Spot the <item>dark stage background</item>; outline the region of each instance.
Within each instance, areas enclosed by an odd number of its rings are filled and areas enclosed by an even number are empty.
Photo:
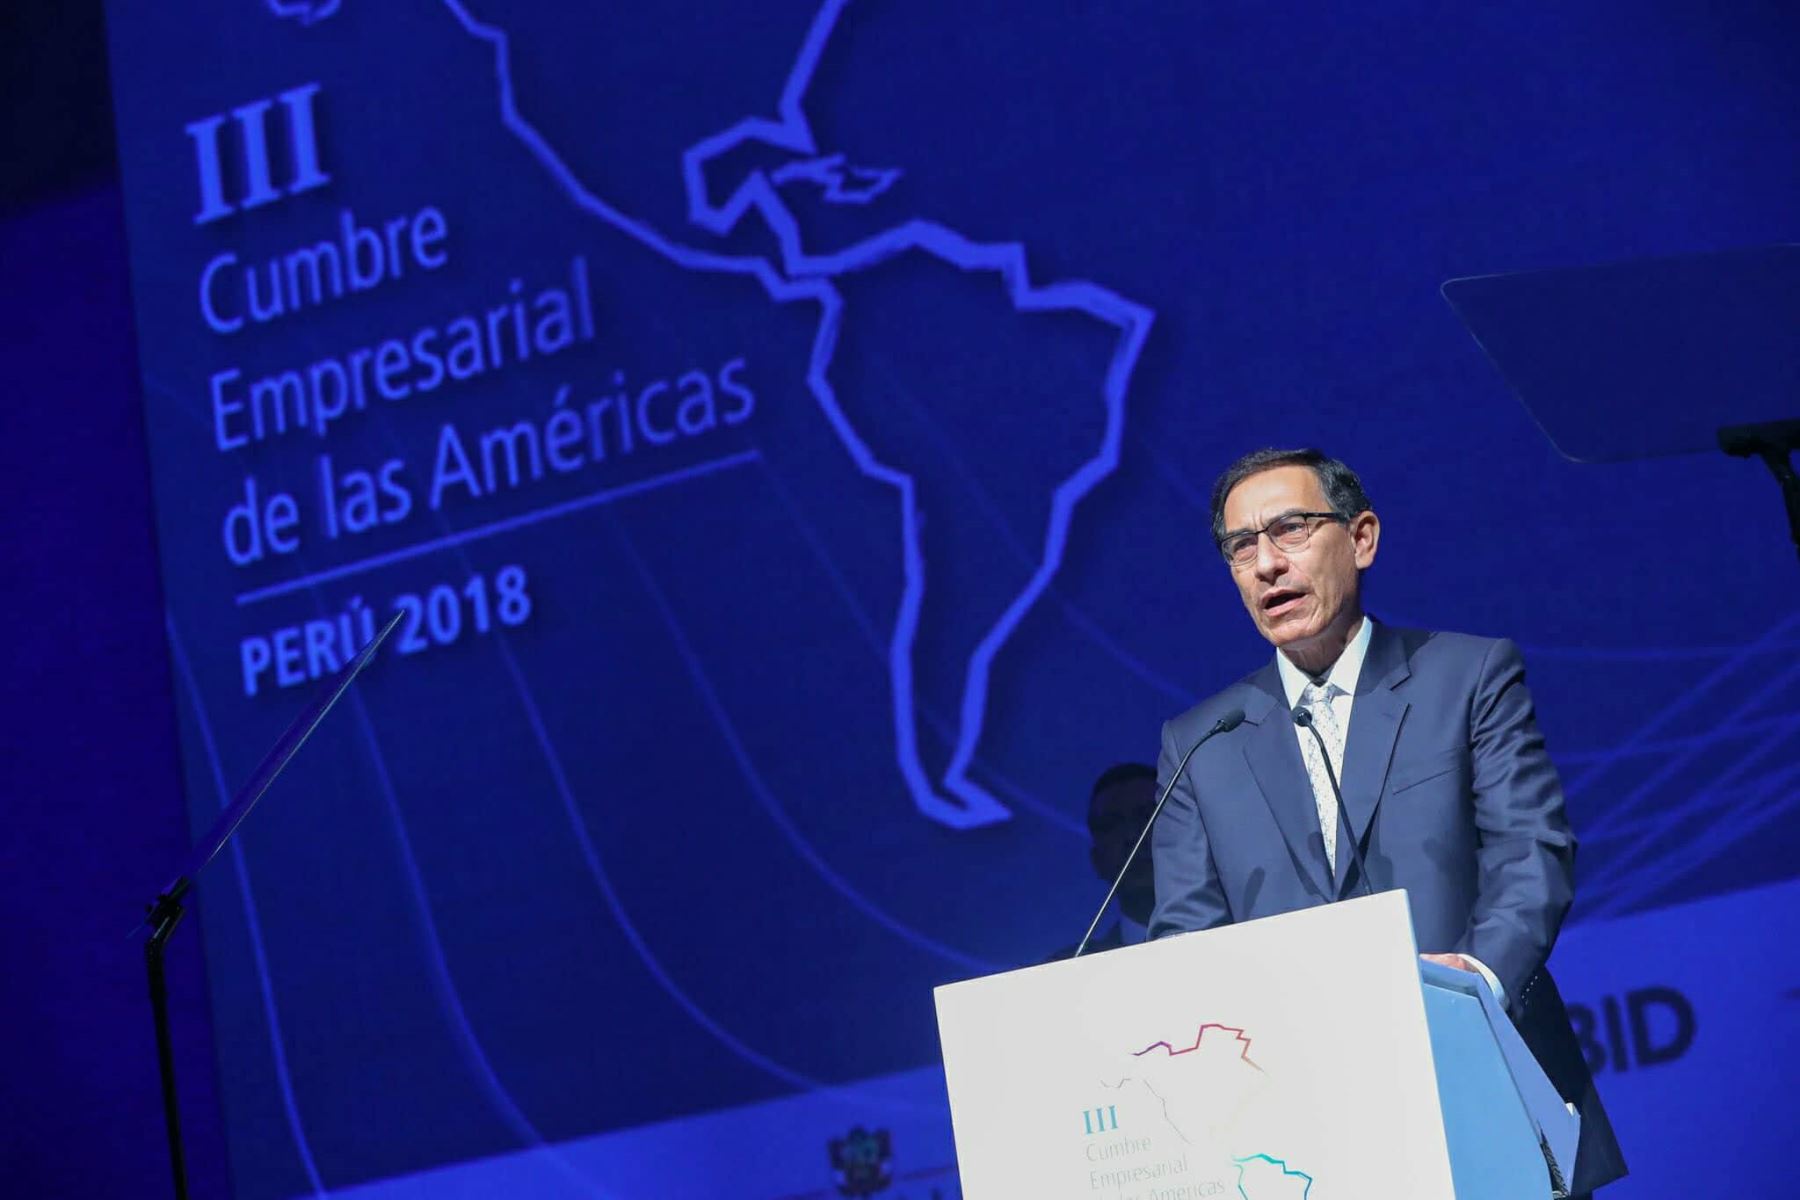
[[[309,0],[161,5],[107,5],[131,287],[126,315],[118,193],[99,185],[16,212],[5,226],[8,509],[18,636],[8,895],[28,937],[22,1071],[8,1087],[8,1169],[43,1182],[24,1194],[157,1195],[161,1170],[148,1022],[124,925],[312,691],[375,619],[404,608],[401,634],[202,884],[180,1007],[203,1185],[240,1196],[832,1196],[830,1143],[857,1125],[891,1132],[898,1197],[955,1194],[929,987],[1037,960],[1072,942],[1097,899],[1081,824],[1088,782],[1109,762],[1153,755],[1159,721],[1265,660],[1206,534],[1208,482],[1239,451],[1267,443],[1324,445],[1361,469],[1387,528],[1371,599],[1380,618],[1517,638],[1582,839],[1579,902],[1555,960],[1634,1170],[1618,1197],[1784,1187],[1800,1007],[1786,949],[1800,930],[1797,570],[1766,471],[1718,456],[1587,467],[1560,460],[1436,292],[1447,277],[1791,240],[1800,185],[1796,22],[1780,7],[1593,4],[1564,9],[1133,4],[587,6]]]

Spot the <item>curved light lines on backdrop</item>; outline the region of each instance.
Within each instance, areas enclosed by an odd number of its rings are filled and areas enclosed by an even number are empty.
[[[467,1015],[445,953],[384,756],[360,696],[353,689],[347,700],[354,710],[381,790],[409,884],[409,895],[431,965],[433,992],[465,1059],[504,1122],[528,1146],[544,1152],[550,1148],[501,1081]],[[233,841],[231,847],[239,874],[240,888],[263,996],[278,1083],[292,1136],[317,1195],[325,1195],[298,1109],[263,946],[261,927],[239,842]],[[166,621],[172,650],[186,687],[193,700],[201,734],[223,807],[230,799],[201,696],[170,616]],[[204,423],[186,396],[148,381],[176,410]],[[548,1158],[560,1172],[594,1195],[594,1185],[551,1149]],[[315,582],[306,587],[317,612],[325,610]],[[470,569],[466,555],[458,548],[455,554],[465,569]],[[394,435],[384,418],[380,426],[392,444]],[[440,515],[439,528],[448,528]]]
[[[415,856],[381,746],[362,699],[353,689],[348,698],[374,767],[406,875],[409,894],[429,956],[433,990],[452,1027],[465,1061],[479,1080],[490,1104],[516,1136],[543,1155],[559,1172],[597,1196],[596,1185],[551,1148],[501,1080],[467,1014],[450,968],[428,899],[423,876]]]
[[[566,820],[588,872],[628,945],[659,988],[693,1021],[728,1050],[752,1066],[789,1085],[821,1093],[854,1096],[862,1103],[884,1108],[910,1111],[917,1107],[907,1102],[884,1099],[851,1086],[838,1085],[811,1077],[767,1055],[740,1039],[697,1003],[675,979],[656,954],[631,917],[604,864],[543,718],[530,684],[514,656],[506,632],[496,629],[490,637],[507,673],[544,759]],[[877,922],[916,941],[918,936],[881,912]],[[464,572],[472,572],[474,567],[461,547],[450,547]],[[870,916],[880,912],[859,896],[848,897]],[[822,866],[822,860],[806,845],[808,860]],[[384,419],[381,427],[392,442],[393,432]],[[449,529],[441,514],[436,518],[441,528]],[[439,956],[434,925],[429,929]],[[459,999],[455,1011],[462,1013]]]
[[[496,628],[493,639],[554,782],[565,817],[588,870],[625,938],[648,972],[669,997],[699,1025],[742,1059],[791,1085],[826,1091],[843,1090],[834,1085],[805,1075],[749,1046],[709,1014],[676,982],[632,920],[608,874],[540,712],[534,692],[512,652],[508,635]],[[694,682],[755,798],[795,851],[823,881],[866,917],[915,947],[971,970],[984,973],[998,967],[938,942],[904,924],[868,899],[826,862],[816,848],[808,841],[760,779],[703,673]],[[661,592],[616,521],[612,526],[691,672],[699,667]],[[465,573],[475,568],[460,547],[451,548]],[[384,419],[381,426],[392,443],[392,430]],[[440,513],[436,522],[447,531],[448,525]]]
[[[299,1159],[316,1196],[326,1195],[298,1109],[286,1056],[285,1045],[261,928],[241,843],[233,838],[230,848],[253,956],[282,1104]],[[232,793],[228,786],[200,689],[171,614],[165,613],[165,626],[173,658],[184,689],[192,703],[197,726],[222,809],[229,805]]]
[[[1788,717],[1778,729],[1761,729],[1754,746],[1728,761],[1719,758],[1704,785],[1667,786],[1680,768],[1694,766],[1705,748],[1753,735],[1749,718],[1766,696],[1790,687],[1800,672],[1791,666],[1774,678],[1762,680],[1743,702],[1718,715],[1710,731],[1661,761],[1649,777],[1623,796],[1609,797],[1606,807],[1583,835],[1584,843],[1605,848],[1584,889],[1595,901],[1586,911],[1592,916],[1617,915],[1650,902],[1674,880],[1699,870],[1793,804],[1799,796],[1794,767],[1764,770],[1759,777],[1746,778],[1752,768],[1780,749],[1791,748],[1800,719]],[[1653,716],[1630,741],[1635,742],[1702,700],[1718,700],[1724,678],[1753,658],[1750,647],[1709,674],[1705,680]],[[1759,649],[1777,641],[1797,620],[1791,616],[1779,622],[1752,646]],[[1657,844],[1684,828],[1697,830],[1657,851]]]
[[[630,918],[601,861],[523,675],[500,631],[493,638],[540,746],[586,866],[624,937],[653,980],[695,1023],[741,1059],[792,1086],[827,1094],[849,1095],[879,1108],[912,1110],[915,1105],[868,1094],[855,1087],[832,1084],[801,1073],[749,1046],[704,1010],[673,979]],[[445,955],[385,762],[359,697],[352,697],[403,856],[416,912],[433,966],[434,992],[465,1057],[507,1124],[529,1147],[550,1149],[499,1078],[468,1018]],[[279,1087],[290,1130],[316,1196],[325,1196],[296,1100],[254,899],[239,843],[231,843],[267,1018]],[[173,653],[192,701],[223,807],[230,798],[198,688],[170,618],[166,620]],[[560,1171],[591,1191],[595,1186],[552,1150],[549,1156]],[[168,389],[157,389],[196,419],[186,400]],[[465,572],[473,569],[465,553],[457,546],[454,555]],[[393,434],[384,418],[380,426],[392,444]],[[439,516],[440,529],[449,525]]]
[[[558,790],[561,806],[588,871],[619,928],[650,976],[680,1009],[731,1052],[788,1085],[825,1093],[852,1095],[877,1107],[911,1110],[914,1105],[867,1094],[856,1088],[815,1079],[749,1046],[708,1013],[674,980],[631,919],[607,872],[588,831],[531,690],[503,632],[496,630],[493,638]],[[376,766],[396,827],[410,879],[416,883],[415,898],[429,950],[438,971],[436,994],[470,1061],[489,1089],[497,1091],[496,1102],[505,1120],[533,1146],[544,1142],[500,1082],[466,1016],[425,899],[422,877],[411,853],[384,761]],[[777,802],[764,790],[756,796],[797,850],[830,885],[873,920],[918,947],[938,953],[958,965],[981,971],[995,968],[911,930],[852,889],[795,830]],[[304,1147],[304,1133],[292,1097],[283,1044],[271,1020],[273,1048],[296,1139]],[[159,386],[156,390],[194,421],[204,423],[191,398]],[[466,573],[474,568],[460,545],[445,546]],[[377,423],[391,446],[400,445],[385,414]],[[273,1013],[274,997],[264,973],[265,1003]],[[378,753],[371,726],[364,729],[372,753]],[[260,927],[253,922],[258,958],[261,964]],[[452,532],[441,513],[435,519],[441,531]],[[245,904],[252,904],[245,877]],[[229,799],[220,775],[221,796]]]
[[[1792,714],[1745,721],[1732,728],[1718,727],[1702,732],[1652,739],[1640,739],[1627,748],[1579,751],[1556,750],[1554,759],[1561,767],[1580,766],[1639,758],[1652,758],[1689,750],[1703,750],[1731,741],[1739,741],[1749,736],[1786,730],[1796,722]]]
[[[853,1096],[879,1107],[912,1111],[916,1106],[903,1101],[888,1100],[865,1093],[854,1086],[839,1085],[812,1078],[760,1052],[729,1031],[692,999],[663,965],[629,915],[608,874],[581,815],[573,791],[524,674],[513,655],[505,634],[496,630],[493,640],[510,676],[549,769],[563,809],[590,874],[598,886],[616,922],[642,964],[665,993],[702,1029],[747,1063],[792,1086],[828,1094]]]
[[[513,653],[506,632],[496,628],[490,638],[503,664],[549,771],[566,821],[587,870],[626,941],[655,983],[687,1016],[739,1058],[787,1084],[819,1092],[851,1095],[883,1107],[912,1110],[907,1102],[874,1099],[853,1086],[839,1085],[813,1078],[761,1052],[731,1032],[688,994],[658,957],[630,915],[607,870],[541,714],[535,693]],[[721,709],[709,703],[709,708],[759,802],[795,850],[830,887],[871,920],[916,947],[973,970],[984,971],[996,968],[916,932],[871,902],[838,874],[799,831],[741,753],[742,748]],[[615,521],[613,528],[685,656],[690,653],[649,574]],[[474,573],[474,566],[459,544],[446,546],[465,573]],[[396,451],[400,444],[385,413],[377,424]],[[441,512],[433,517],[440,530],[451,531]],[[715,701],[708,686],[702,698]]]
[[[561,804],[585,864],[619,928],[639,960],[663,990],[692,1020],[734,1054],[785,1083],[812,1090],[827,1086],[772,1059],[744,1043],[697,1004],[675,980],[656,955],[629,914],[604,865],[596,845],[579,810],[578,803],[529,686],[504,635],[496,632],[494,641],[543,754]]]
[[[810,1077],[748,1045],[698,1004],[674,978],[637,927],[607,871],[543,719],[534,692],[514,656],[506,632],[495,629],[491,639],[506,671],[550,773],[564,816],[589,875],[628,944],[658,987],[695,1023],[745,1062],[792,1086],[828,1093],[851,1094],[867,1100],[863,1092]],[[838,875],[793,826],[776,800],[765,791],[759,789],[756,796],[797,851],[831,886],[873,921],[914,945],[978,970],[993,969],[917,933],[866,899]],[[474,567],[460,546],[448,547],[463,570],[472,574]],[[379,424],[391,445],[399,445],[385,416]],[[720,733],[735,747],[735,734],[722,725]],[[911,1109],[905,1102],[877,1101],[880,1105]],[[447,520],[440,513],[434,518],[441,529],[449,531]],[[641,576],[648,577],[632,551],[631,557]],[[651,587],[652,598],[660,605],[662,596]]]
[[[1678,715],[1696,706],[1713,688],[1755,656],[1767,652],[1790,630],[1800,623],[1800,612],[1783,618],[1757,639],[1736,650],[1698,682],[1682,691],[1675,699],[1652,714],[1627,737],[1601,753],[1606,756],[1568,781],[1566,791],[1572,798],[1589,788],[1612,763],[1621,759]],[[1611,806],[1589,827],[1588,836],[1597,836],[1628,814],[1630,799]],[[1731,727],[1730,721],[1723,721],[1716,726],[1722,729]],[[1746,705],[1736,715],[1739,719],[1750,706]],[[1691,758],[1691,751],[1679,759],[1684,762]],[[1764,692],[1759,688],[1756,694],[1759,702]]]
[[[1734,785],[1735,802],[1726,796],[1724,781],[1712,783],[1691,798],[1688,806],[1703,806],[1715,796],[1723,801],[1713,819],[1700,823],[1698,833],[1682,838],[1657,858],[1633,860],[1628,855],[1608,861],[1615,870],[1589,889],[1601,898],[1589,911],[1592,916],[1616,916],[1653,903],[1658,892],[1667,888],[1671,882],[1702,868],[1715,856],[1800,804],[1800,762],[1773,771],[1757,779]]]
[[[407,883],[407,890],[432,979],[432,990],[466,1063],[496,1113],[516,1137],[587,1195],[607,1197],[596,1181],[586,1177],[558,1153],[531,1122],[496,1071],[463,1005],[463,995],[455,983],[418,864],[385,756],[361,694],[353,687],[344,700],[354,713],[385,805]],[[269,1026],[285,1103],[294,1103],[279,1026],[272,1019]],[[307,587],[315,612],[324,615],[326,608],[316,584]],[[304,1136],[296,1104],[289,1119],[298,1140]],[[250,888],[245,875],[245,901],[250,901]],[[249,910],[250,921],[256,926],[255,910]],[[257,945],[261,945],[261,932],[256,932]],[[231,848],[241,853],[235,841]],[[267,1003],[274,1006],[272,994]]]
[[[1757,779],[1738,782],[1774,753],[1794,746],[1800,718],[1789,718],[1783,736],[1766,732],[1754,745],[1711,774],[1705,786],[1696,791],[1679,790],[1663,804],[1654,799],[1673,790],[1662,787],[1682,768],[1694,764],[1705,745],[1693,746],[1671,756],[1626,795],[1614,801],[1587,836],[1592,841],[1626,842],[1625,846],[1610,850],[1591,884],[1601,899],[1594,912],[1615,912],[1668,876],[1643,857],[1659,841],[1686,827],[1702,830],[1663,855],[1685,872],[1703,865],[1710,854],[1729,845],[1769,818],[1766,812],[1749,821],[1744,815],[1794,771],[1779,767]],[[1790,665],[1716,718],[1716,731],[1742,734],[1746,718],[1767,704],[1768,695],[1782,695],[1800,680],[1800,665]],[[1735,786],[1750,798],[1732,801],[1725,789]],[[1704,687],[1682,697],[1686,702],[1703,693]],[[1715,684],[1724,673],[1721,669],[1707,681]],[[1706,821],[1695,820],[1716,806]]]
[[[783,256],[780,272],[765,259],[709,253],[672,240],[594,195],[517,109],[508,36],[502,29],[477,22],[458,0],[442,0],[466,32],[494,48],[501,118],[576,205],[686,270],[752,277],[777,301],[810,300],[822,310],[807,373],[808,384],[835,434],[861,473],[896,490],[901,503],[901,543],[905,581],[888,650],[897,763],[917,809],[952,828],[971,828],[1007,818],[1009,810],[967,775],[985,718],[986,685],[993,656],[1046,588],[1060,563],[1074,506],[1117,466],[1126,389],[1153,314],[1089,282],[1031,285],[1022,246],[976,243],[935,223],[911,220],[834,255],[813,257],[801,250],[798,226],[764,173],[754,170],[720,208],[708,203],[704,175],[706,162],[749,140],[813,156],[817,149],[799,102],[845,3],[829,0],[817,14],[783,90],[780,121],[748,119],[695,145],[682,155],[691,222],[722,236],[753,208],[775,234]],[[957,741],[942,784],[953,800],[940,795],[925,774],[916,743],[911,659],[924,590],[924,571],[913,477],[879,460],[845,414],[827,377],[842,312],[842,299],[825,277],[863,270],[915,249],[958,267],[999,274],[1013,305],[1022,311],[1074,311],[1119,328],[1119,342],[1102,386],[1107,428],[1098,452],[1055,489],[1041,563],[975,650],[968,664]]]
[[[804,859],[816,875],[865,916],[918,949],[926,951],[966,969],[987,974],[1001,969],[1001,964],[985,961],[943,944],[903,924],[869,900],[827,862],[797,828],[783,807],[773,797],[751,758],[665,596],[623,528],[615,521],[613,527],[626,558],[630,561],[645,591],[655,606],[697,692],[708,711],[749,790],[796,853]]]

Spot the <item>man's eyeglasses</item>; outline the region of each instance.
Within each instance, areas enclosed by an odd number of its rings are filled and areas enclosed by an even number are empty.
[[[1320,522],[1337,522],[1348,526],[1349,518],[1334,512],[1295,512],[1279,516],[1259,529],[1240,531],[1226,535],[1219,543],[1220,551],[1227,562],[1236,569],[1255,563],[1259,538],[1266,533],[1275,546],[1284,551],[1297,551],[1305,548]]]

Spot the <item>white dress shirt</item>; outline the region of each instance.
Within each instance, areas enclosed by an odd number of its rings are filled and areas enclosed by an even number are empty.
[[[1316,681],[1279,651],[1275,659],[1290,711],[1300,704],[1307,684],[1332,685],[1328,701],[1332,716],[1347,739],[1357,685],[1372,637],[1373,620],[1364,615],[1357,630],[1324,677]],[[1505,991],[1495,974],[1484,963],[1464,953],[1462,958],[1475,967],[1503,1008],[1506,1002]],[[1303,758],[1316,751],[1308,744],[1313,735],[1296,724],[1294,730]],[[1315,797],[1320,811],[1336,813],[1335,796],[1328,807],[1322,797]],[[1330,764],[1339,779],[1343,778],[1342,761]]]

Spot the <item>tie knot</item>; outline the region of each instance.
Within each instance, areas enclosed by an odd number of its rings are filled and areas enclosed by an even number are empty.
[[[1328,681],[1322,683],[1309,683],[1303,688],[1302,702],[1310,706],[1328,704],[1339,689],[1332,683]]]

